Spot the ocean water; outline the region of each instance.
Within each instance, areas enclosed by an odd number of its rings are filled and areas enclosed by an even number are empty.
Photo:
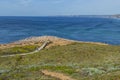
[[[0,17],[0,44],[13,42],[18,40],[34,36],[44,36],[42,35],[56,36],[64,38],[76,40],[83,41],[101,42],[116,45],[120,45],[120,20],[114,19],[105,18],[101,18],[79,17]]]

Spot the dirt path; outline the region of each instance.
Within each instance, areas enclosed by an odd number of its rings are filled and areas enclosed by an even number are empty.
[[[41,72],[45,75],[49,76],[62,80],[76,80],[71,78],[70,77],[65,75],[61,73],[52,72],[45,70],[44,70]]]
[[[45,48],[48,43],[51,43],[49,41],[45,41],[42,46],[35,50],[35,51],[27,53],[18,54],[8,55],[0,56],[1,57],[8,57],[19,56],[23,56],[36,53],[37,52],[38,52],[44,48]]]

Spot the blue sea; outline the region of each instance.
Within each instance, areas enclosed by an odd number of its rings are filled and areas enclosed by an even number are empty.
[[[26,38],[34,36],[42,36],[47,35],[52,36],[56,36],[69,39],[83,41],[101,42],[116,45],[120,45],[120,20],[116,19],[105,18],[89,17],[14,17],[10,16],[12,17],[0,17],[0,44],[8,43],[12,42]]]

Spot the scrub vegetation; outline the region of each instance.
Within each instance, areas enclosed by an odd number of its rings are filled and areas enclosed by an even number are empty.
[[[0,80],[19,80],[17,79],[24,80],[49,80],[47,79],[54,80],[59,80],[54,77],[48,76],[42,73],[42,70],[48,70],[48,71],[60,73],[68,76],[76,80],[119,80],[120,78],[120,46],[106,45],[102,45],[87,43],[79,43],[75,42],[67,45],[59,46],[55,46],[48,48],[46,48],[35,54],[24,56],[6,57],[4,58],[0,57]],[[18,54],[32,51],[36,49],[38,47],[34,45],[30,45],[32,46],[16,47],[10,48],[8,49],[0,50],[0,55],[13,54]]]
[[[38,45],[25,45],[27,46],[15,47],[4,49],[0,49],[0,55],[8,55],[13,54],[26,53],[31,52],[38,48]]]

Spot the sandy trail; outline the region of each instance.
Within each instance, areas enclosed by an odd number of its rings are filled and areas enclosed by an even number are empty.
[[[47,46],[48,43],[51,43],[49,41],[45,41],[42,46],[35,50],[35,51],[27,53],[18,54],[8,55],[0,56],[1,57],[10,57],[19,56],[23,56],[36,53],[37,52],[38,52]]]
[[[38,52],[45,47],[45,48],[49,48],[53,46],[61,46],[69,44],[76,42],[81,43],[87,43],[101,45],[108,45],[108,44],[93,42],[87,42],[77,41],[71,40],[60,38],[53,36],[44,36],[40,37],[33,37],[18,41],[10,44],[5,44],[7,45],[2,44],[0,45],[0,49],[2,49],[3,47],[3,49],[7,48],[11,48],[11,45],[13,47],[19,44],[23,45],[27,45],[31,43],[32,43],[33,46],[36,42],[37,43],[39,44],[44,42],[44,43],[41,47],[36,50],[32,52],[20,54],[16,54],[10,55],[0,56],[1,57],[10,57],[19,55],[24,56],[29,54],[33,54],[37,52]],[[53,42],[51,44],[47,45],[48,44],[47,41]]]
[[[62,80],[74,80],[76,79],[72,79],[72,78],[61,73],[54,72],[46,71],[48,70],[44,70],[41,72],[45,75],[49,76]]]

